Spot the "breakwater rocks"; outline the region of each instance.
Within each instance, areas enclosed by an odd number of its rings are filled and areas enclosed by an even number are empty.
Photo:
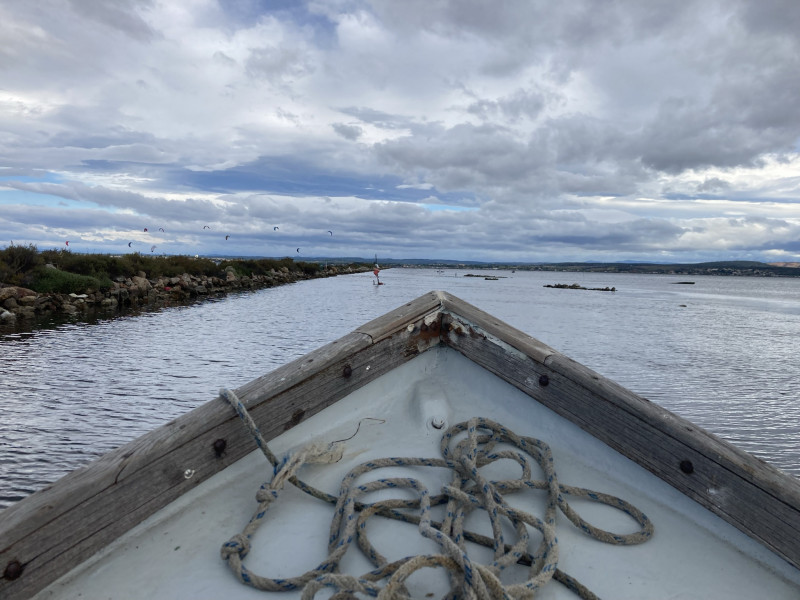
[[[566,289],[588,290],[599,291],[616,292],[616,287],[593,288],[589,288],[581,286],[576,283],[572,284],[547,284],[543,286],[547,288]]]
[[[291,283],[304,280],[369,271],[368,267],[331,267],[312,274],[301,271],[291,271],[285,267],[271,270],[268,274],[248,276],[238,276],[233,267],[227,267],[222,276],[191,275],[185,272],[182,276],[148,279],[144,271],[132,277],[118,277],[109,289],[99,290],[89,289],[82,293],[40,293],[18,286],[0,286],[0,325],[6,325],[53,316],[79,316],[84,313],[111,313],[137,309],[159,308],[164,306],[193,302],[206,297],[218,296],[237,291],[258,289]]]

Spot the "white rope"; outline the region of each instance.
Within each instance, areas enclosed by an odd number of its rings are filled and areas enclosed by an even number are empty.
[[[321,588],[332,588],[336,594],[360,594],[386,600],[401,600],[409,597],[404,582],[415,572],[423,568],[443,568],[449,573],[451,589],[449,599],[491,600],[532,598],[537,590],[555,578],[585,600],[598,598],[578,581],[558,569],[558,547],[555,530],[558,509],[585,534],[608,544],[627,545],[641,543],[651,538],[654,526],[640,510],[620,498],[558,483],[549,446],[541,440],[518,435],[492,420],[476,417],[448,428],[441,439],[441,458],[386,458],[369,461],[352,468],[342,480],[338,496],[327,494],[297,479],[296,472],[305,463],[338,461],[342,454],[342,445],[311,446],[277,461],[244,407],[232,391],[222,390],[220,395],[234,407],[275,469],[272,480],[262,485],[257,494],[258,507],[244,530],[224,544],[220,553],[240,582],[265,591],[303,590],[303,600],[311,600]],[[306,573],[290,578],[272,578],[254,574],[244,564],[252,537],[287,481],[313,496],[335,504],[326,559]],[[413,556],[389,563],[372,544],[366,534],[366,521],[375,514],[416,524],[421,535],[436,542],[440,551],[436,554]],[[600,529],[583,520],[566,502],[565,495],[587,499],[622,510],[639,523],[640,530],[631,534],[617,534]],[[409,477],[383,478],[359,483],[368,472],[389,467],[434,467],[451,469],[452,480],[434,497],[418,479]],[[547,500],[543,519],[508,505],[505,495],[524,490],[545,490]],[[339,572],[339,563],[354,541],[376,568],[358,577]],[[497,460],[517,461],[523,474],[515,480],[487,481],[479,470]],[[480,508],[489,518],[493,534],[491,538],[464,531],[465,516]],[[375,491],[396,488],[413,490],[416,500],[395,499],[362,504],[361,497]],[[504,584],[501,579],[502,571],[513,564],[528,564],[528,579],[522,583]],[[485,565],[475,562],[468,552],[467,541],[480,543],[494,549],[493,561]],[[431,506],[445,505],[445,517],[440,524],[431,520]],[[511,524],[517,539],[509,545],[504,538],[503,522]],[[530,527],[539,531],[540,542],[531,553]],[[543,479],[531,479],[533,462],[542,470]]]

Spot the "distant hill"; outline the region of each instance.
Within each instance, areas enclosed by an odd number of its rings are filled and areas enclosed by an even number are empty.
[[[422,268],[474,268],[516,270],[619,273],[645,273],[658,274],[768,276],[800,277],[800,263],[767,263],[756,261],[717,261],[693,263],[661,263],[630,261],[624,262],[554,262],[475,261],[410,258],[412,259],[400,259],[378,256],[378,262],[381,268],[399,267]],[[376,258],[351,256],[345,257],[297,257],[286,257],[313,263],[325,263],[329,265],[346,264],[373,264]]]

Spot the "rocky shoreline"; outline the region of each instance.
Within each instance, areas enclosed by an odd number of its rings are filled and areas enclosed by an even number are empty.
[[[187,273],[177,277],[162,277],[149,280],[145,272],[139,272],[135,277],[117,277],[112,287],[106,290],[90,289],[81,294],[41,293],[18,286],[0,286],[0,325],[33,325],[38,319],[62,316],[79,318],[83,315],[101,314],[111,316],[116,312],[125,312],[131,309],[153,309],[174,304],[182,304],[239,291],[260,289],[312,279],[370,271],[367,267],[330,267],[312,275],[301,272],[291,271],[285,267],[274,269],[265,275],[239,276],[230,265],[222,276],[191,275]]]

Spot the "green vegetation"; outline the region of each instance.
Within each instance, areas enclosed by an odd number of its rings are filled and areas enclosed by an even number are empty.
[[[24,246],[12,245],[0,251],[0,283],[25,287],[41,293],[78,293],[90,290],[101,290],[111,288],[115,279],[133,277],[144,271],[149,279],[175,277],[183,274],[225,277],[226,267],[232,267],[239,276],[265,275],[285,268],[290,272],[311,276],[322,273],[322,266],[317,263],[295,261],[290,258],[278,259],[236,259],[216,261],[208,258],[196,258],[184,255],[168,256],[150,256],[137,253],[118,256],[102,254],[81,254],[66,250],[48,250],[39,252],[34,245]]]
[[[33,290],[40,293],[80,293],[92,289],[98,289],[107,288],[111,286],[110,280],[102,281],[93,276],[80,275],[55,269],[39,267],[32,274],[32,282],[30,285]]]
[[[3,282],[14,285],[20,285],[24,277],[36,269],[39,265],[44,265],[44,261],[37,251],[36,247],[32,245],[28,246],[18,246],[12,245],[7,248],[0,251],[0,282]]]

